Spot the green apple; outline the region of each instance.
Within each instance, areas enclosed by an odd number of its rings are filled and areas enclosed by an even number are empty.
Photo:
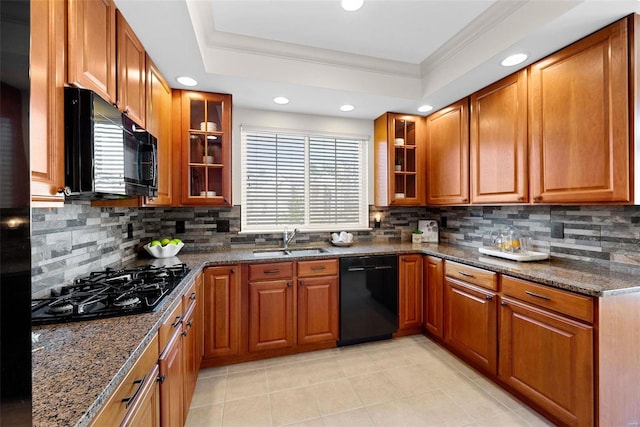
[[[158,246],[156,245],[161,245],[161,242],[158,240],[152,240],[154,241],[150,242],[149,247]]]
[[[164,238],[160,240],[161,245],[164,246],[165,246],[170,243],[171,240],[167,238]]]
[[[175,245],[179,245],[181,242],[181,240],[176,238],[175,238],[171,240],[170,243],[171,244]]]

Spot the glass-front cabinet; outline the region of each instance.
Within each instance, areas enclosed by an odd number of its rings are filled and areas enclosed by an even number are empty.
[[[181,113],[182,117],[181,136],[182,181],[181,186],[181,201],[183,205],[218,205],[231,206],[231,95],[182,91],[181,96]]]
[[[413,116],[390,113],[386,113],[375,120],[374,126],[375,186],[375,206],[404,205],[424,205],[425,201],[424,152],[424,118],[417,116]]]

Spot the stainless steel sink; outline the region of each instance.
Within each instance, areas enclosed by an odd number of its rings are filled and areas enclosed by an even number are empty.
[[[291,248],[287,249],[257,249],[252,252],[255,257],[274,257],[297,256],[305,256],[321,254],[330,252],[324,248]]]

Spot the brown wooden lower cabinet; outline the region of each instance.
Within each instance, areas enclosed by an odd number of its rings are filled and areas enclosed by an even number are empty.
[[[297,316],[298,344],[307,344],[328,341],[337,341],[339,334],[339,306],[338,259],[331,260],[305,261],[298,261]]]
[[[160,426],[160,399],[158,379],[159,371],[157,363],[142,384],[142,387],[139,392],[139,397],[135,406],[132,406],[127,416],[122,422],[121,427],[156,427]]]
[[[177,328],[174,332],[159,359],[160,379],[161,427],[173,427],[183,425],[184,419],[183,407],[184,403],[184,386],[183,363],[182,340],[182,328]]]
[[[444,342],[463,356],[471,363],[479,369],[493,375],[497,374],[497,359],[498,355],[497,338],[497,303],[498,297],[495,292],[472,285],[446,276],[445,281],[444,306]]]
[[[593,424],[594,394],[593,327],[546,310],[503,296],[500,311],[500,348],[499,377],[510,387],[529,399],[564,424],[572,426],[588,426]]]
[[[444,262],[442,259],[430,256],[423,256],[423,280],[424,286],[423,293],[424,297],[423,304],[423,327],[432,336],[439,339],[443,339],[444,323],[443,311],[444,283]]]
[[[223,356],[229,356],[238,355],[240,351],[240,303],[241,299],[239,266],[235,265],[210,267],[204,270],[204,356],[205,360]]]
[[[420,330],[422,323],[422,255],[418,254],[400,255],[398,266],[398,313],[399,317],[398,326],[399,331],[416,330]]]
[[[295,346],[294,299],[293,278],[280,280],[252,282],[249,283],[249,351],[251,352],[291,347]]]

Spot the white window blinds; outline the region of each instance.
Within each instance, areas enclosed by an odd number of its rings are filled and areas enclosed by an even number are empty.
[[[300,228],[304,230],[329,230],[367,228],[368,222],[366,171],[366,141],[362,139],[304,135],[292,132],[260,131],[242,129],[242,231],[280,231],[286,226]]]

